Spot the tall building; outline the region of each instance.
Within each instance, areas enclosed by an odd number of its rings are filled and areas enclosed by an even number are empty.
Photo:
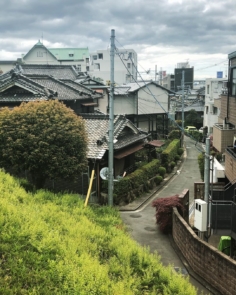
[[[180,67],[175,68],[174,75],[175,73],[175,91],[177,91],[181,89],[183,72],[184,70],[184,87],[187,88],[193,89],[194,75],[194,68],[189,66],[189,65],[188,61],[187,63],[180,63],[176,65],[178,66],[182,66]]]
[[[120,49],[115,53],[114,64],[114,78],[116,85],[120,85],[136,81],[137,79],[137,53],[133,49],[129,49],[121,50]],[[110,49],[105,50],[99,50],[94,53],[90,53],[90,68],[89,72],[90,76],[96,79],[103,80],[104,84],[109,84],[110,78]]]

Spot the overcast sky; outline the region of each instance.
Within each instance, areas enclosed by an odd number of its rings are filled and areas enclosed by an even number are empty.
[[[54,0],[1,0],[0,19],[0,60],[7,60],[15,59],[28,52],[33,45],[40,39],[46,47],[88,47],[90,52],[107,48],[110,43],[111,29],[115,29],[116,41],[116,47],[120,48],[133,49],[138,53],[139,72],[143,72],[150,69],[153,74],[156,66],[172,74],[177,63],[189,61],[190,66],[194,66],[194,73],[195,79],[210,77],[215,78],[217,71],[223,71],[225,77],[226,73],[228,54],[236,50],[236,19],[235,12],[236,4],[235,0],[123,0],[119,1],[107,0],[68,0],[64,1]]]

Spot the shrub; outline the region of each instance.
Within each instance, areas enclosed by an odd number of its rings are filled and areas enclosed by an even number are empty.
[[[173,160],[170,164],[171,169],[173,169],[175,166],[176,164]]]
[[[158,171],[161,176],[164,177],[166,173],[166,168],[164,167],[159,167],[159,171]]]
[[[179,148],[178,151],[178,155],[180,155],[181,156],[184,152],[184,148]]]
[[[156,184],[157,185],[158,185],[163,181],[163,177],[161,176],[156,176],[154,180]]]
[[[180,160],[180,156],[178,155],[175,156],[175,161],[178,162]]]
[[[170,162],[175,160],[175,156],[177,155],[180,144],[180,141],[177,139],[174,139],[162,153],[161,156],[161,162],[163,166],[168,167],[168,166]]]
[[[184,207],[180,200],[178,195],[174,195],[174,196],[156,199],[157,200],[153,201],[152,206],[156,208],[156,215],[155,213],[156,218],[156,222],[159,226],[159,228],[163,233],[168,234],[166,233],[171,233],[172,229],[172,210],[174,206],[178,209],[179,213],[183,215]]]
[[[168,139],[172,140],[176,139],[180,139],[181,135],[181,131],[179,130],[173,130],[169,133],[168,138]]]

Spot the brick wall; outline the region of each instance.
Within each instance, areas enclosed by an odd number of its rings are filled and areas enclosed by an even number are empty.
[[[236,262],[225,255],[212,246],[200,239],[194,232],[185,220],[181,217],[176,208],[173,208],[173,228],[172,233],[175,243],[183,255],[194,272],[203,278],[214,288],[220,292],[225,295],[231,295],[236,294]]]

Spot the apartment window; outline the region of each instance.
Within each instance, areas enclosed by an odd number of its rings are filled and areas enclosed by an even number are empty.
[[[86,58],[86,63],[89,63],[89,58]]]
[[[77,65],[76,67],[79,72],[81,72],[81,65]]]
[[[98,53],[98,59],[103,59],[103,54],[102,53]]]
[[[207,105],[206,108],[206,114],[208,114],[209,107]]]
[[[217,115],[217,111],[218,111],[217,107],[213,107],[213,114],[216,115]]]
[[[43,57],[43,52],[42,51],[38,51],[37,53],[37,57]]]
[[[89,71],[89,66],[86,66],[86,71]]]
[[[97,55],[94,55],[93,58],[93,60],[97,60]]]

